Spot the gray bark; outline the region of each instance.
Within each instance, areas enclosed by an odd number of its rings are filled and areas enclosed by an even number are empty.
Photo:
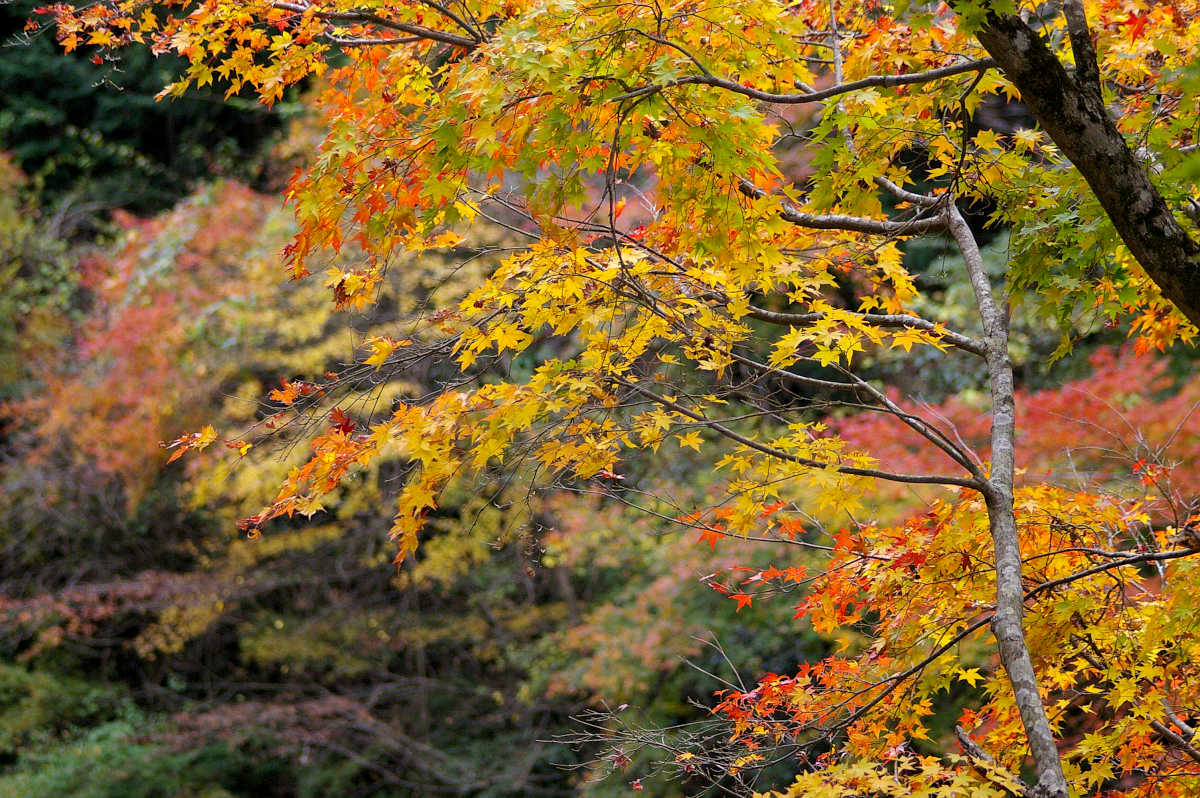
[[[996,303],[974,235],[954,203],[948,203],[945,212],[947,227],[965,261],[983,326],[992,403],[991,470],[983,490],[993,544],[996,572],[996,606],[991,624],[1005,672],[1012,688],[1029,745],[1037,781],[1031,794],[1040,798],[1068,798],[1068,789],[1057,747],[1039,691],[1037,679],[1023,630],[1024,589],[1022,583],[1022,562],[1014,509],[1015,422],[1014,379],[1008,349],[1008,332],[1005,317]]]

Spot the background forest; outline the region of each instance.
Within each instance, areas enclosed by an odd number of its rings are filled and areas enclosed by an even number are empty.
[[[250,536],[236,524],[273,500],[277,487],[306,457],[317,426],[292,418],[273,429],[278,412],[324,375],[369,374],[370,354],[392,355],[396,321],[478,283],[491,252],[432,251],[391,265],[374,304],[360,314],[334,310],[323,277],[287,282],[278,256],[297,230],[280,197],[286,178],[310,156],[324,132],[306,110],[307,85],[270,108],[198,91],[173,102],[153,102],[174,67],[135,48],[119,68],[62,53],[42,37],[0,55],[0,604],[0,796],[219,798],[343,796],[677,795],[699,790],[722,774],[658,768],[637,744],[728,733],[704,720],[717,690],[792,670],[853,642],[854,629],[794,618],[796,597],[752,603],[729,569],[803,568],[807,550],[701,534],[674,523],[679,508],[712,501],[716,481],[686,441],[622,463],[627,502],[574,484],[531,490],[527,478],[498,470],[452,482],[428,523],[419,553],[398,569],[384,506],[393,506],[404,471],[396,461],[376,460],[338,490],[327,511]],[[1200,488],[1200,385],[1193,348],[1162,351],[1119,320],[1047,320],[1028,308],[1011,318],[1023,430],[1018,467],[1120,492],[1143,490],[1148,467],[1171,469],[1174,489],[1193,496]],[[982,369],[967,358],[933,361],[919,348],[869,354],[864,372],[919,398],[973,445],[987,445]],[[919,279],[927,316],[956,324],[969,314],[970,290],[948,247],[925,240],[903,246],[903,264]],[[869,443],[896,470],[921,470],[934,455],[872,415],[838,412],[821,419],[850,442]],[[381,376],[360,405],[331,420],[348,432],[402,395],[434,391],[453,373],[448,359],[399,376]],[[921,489],[890,486],[861,499],[877,524],[901,521],[926,499]],[[180,461],[160,444],[209,424],[252,432]],[[1010,234],[979,207],[970,219],[994,275],[1006,270]],[[1029,124],[1019,103],[981,108],[978,125],[1008,133]],[[826,543],[843,520],[829,507],[808,517],[802,534]],[[16,37],[33,4],[0,5],[3,39]],[[950,702],[931,709],[934,734],[952,738],[955,715]],[[552,354],[534,347],[503,366],[518,373]],[[799,175],[811,154],[798,149],[780,156]]]

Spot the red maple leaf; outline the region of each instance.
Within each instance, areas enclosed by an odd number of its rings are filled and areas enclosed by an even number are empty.
[[[852,535],[848,529],[842,528],[834,537],[834,550],[852,552],[860,549],[860,544]]]
[[[763,511],[759,514],[759,518],[765,518],[773,514],[785,506],[785,501],[780,500],[768,505],[763,505]]]
[[[357,425],[355,421],[348,417],[341,408],[334,408],[330,414],[330,420],[334,428],[347,435],[353,432]]]
[[[1149,12],[1136,13],[1131,11],[1127,19],[1120,24],[1126,28],[1132,40],[1137,41],[1141,39],[1144,35],[1149,18]]]

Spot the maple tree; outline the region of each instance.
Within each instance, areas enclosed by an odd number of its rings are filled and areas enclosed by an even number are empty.
[[[95,47],[101,60],[132,40],[183,56],[189,67],[165,95],[220,81],[274,103],[289,85],[320,75],[327,137],[287,190],[300,228],[284,253],[292,276],[324,266],[337,308],[367,309],[400,256],[450,249],[489,266],[478,285],[365,338],[361,363],[334,375],[286,380],[270,394],[273,425],[315,416],[330,419],[266,507],[241,523],[255,533],[274,519],[319,512],[353,474],[396,456],[409,463],[392,529],[401,562],[417,553],[420,532],[444,488],[464,473],[504,470],[531,485],[556,483],[642,505],[641,488],[623,468],[634,452],[706,451],[726,482],[712,506],[654,509],[718,546],[734,535],[822,545],[823,561],[710,582],[747,612],[760,594],[806,587],[796,611],[824,633],[851,626],[861,634],[830,657],[726,695],[716,709],[730,719],[743,752],[725,765],[750,783],[769,746],[791,751],[801,773],[790,794],[1191,794],[1194,790],[1195,626],[1189,621],[1195,508],[1159,455],[1134,461],[1140,493],[1066,487],[1053,474],[1017,481],[1018,421],[1008,318],[1014,306],[1056,319],[1065,339],[1098,320],[1129,324],[1143,349],[1192,340],[1200,317],[1197,245],[1186,229],[1195,217],[1198,4],[1066,0],[1059,10],[971,0],[942,4],[527,2],[165,2],[118,1],[45,7],[65,48]],[[917,347],[981,361],[987,378],[986,447],[973,447],[948,419],[881,389],[866,370],[876,357]],[[973,292],[973,314],[960,330],[931,312],[920,316],[921,280],[904,266],[905,241],[943,236]],[[880,456],[878,435],[857,445],[823,417],[836,407],[877,415],[937,457],[911,470]],[[378,373],[418,369],[449,354],[458,368],[429,389],[392,392],[387,410],[365,400]],[[929,751],[926,718],[960,681],[969,687],[955,751]],[[923,513],[892,523],[865,516],[875,481],[914,487],[926,497]],[[1002,280],[992,280],[969,209],[1012,231]],[[1001,133],[975,123],[981,105],[1020,97],[1040,125]],[[177,450],[204,449],[220,436],[211,429],[174,440]],[[801,143],[809,153],[802,168],[783,169],[786,152]],[[497,246],[487,227],[504,226],[525,243]],[[360,254],[352,264],[331,254],[346,247]]]

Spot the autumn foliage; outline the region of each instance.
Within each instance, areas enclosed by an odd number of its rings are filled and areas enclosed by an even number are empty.
[[[124,245],[114,257],[91,257],[82,262],[79,286],[102,311],[89,316],[67,343],[75,352],[73,368],[62,373],[57,351],[30,354],[44,360],[34,368],[49,376],[40,392],[11,410],[39,422],[32,434],[46,447],[60,444],[107,475],[128,480],[135,495],[146,464],[163,458],[159,443],[182,426],[193,426],[201,420],[193,414],[201,408],[186,400],[186,391],[206,391],[223,376],[215,352],[204,358],[193,344],[217,324],[216,310],[236,292],[246,290],[241,262],[252,245],[251,235],[270,208],[245,188],[231,183],[217,187],[170,214],[147,221],[123,215]]]
[[[785,599],[793,626],[829,640],[828,650],[717,694],[718,734],[671,742],[620,723],[600,724],[618,751],[658,747],[668,769],[742,792],[774,786],[798,795],[1193,795],[1197,786],[1195,593],[1197,386],[1149,355],[1193,342],[1195,243],[1187,227],[1195,208],[1198,5],[1066,1],[1061,11],[974,0],[946,4],[457,2],[203,2],[188,4],[111,1],[40,8],[66,50],[88,47],[105,60],[133,41],[182,56],[189,65],[164,97],[217,84],[274,104],[288,86],[317,80],[323,139],[285,192],[294,219],[276,272],[328,290],[326,310],[361,312],[351,345],[316,347],[301,367],[236,387],[253,409],[223,429],[177,414],[179,379],[197,390],[234,374],[188,358],[197,321],[248,288],[218,265],[249,248],[266,212],[249,193],[230,185],[171,254],[172,287],[159,286],[154,252],[130,243],[130,259],[88,284],[116,314],[80,331],[87,367],[21,410],[50,439],[130,474],[149,448],[122,460],[98,455],[123,423],[196,460],[197,497],[212,499],[216,482],[251,472],[221,506],[251,538],[297,535],[297,518],[327,512],[340,523],[387,502],[399,578],[447,584],[488,559],[483,545],[511,546],[536,595],[534,550],[575,563],[588,544],[563,531],[578,510],[648,513],[653,533],[687,530],[641,560],[650,576],[631,598],[645,646],[622,644],[646,673],[662,669],[662,647],[687,625],[674,617],[688,575],[738,619]],[[602,689],[612,609],[582,613],[565,570],[559,612],[577,626],[560,641],[594,666],[548,668],[548,694]],[[1086,376],[1065,388],[1019,388],[1014,368],[1014,316],[1052,335],[1053,348],[1024,357],[1027,374],[1120,327],[1134,340],[1129,350],[1097,349]],[[881,384],[890,367],[922,356],[926,367],[972,374],[973,389],[944,399]],[[297,332],[285,307],[255,317],[251,353]],[[512,511],[472,536],[443,527],[457,513]],[[177,624],[204,629],[222,615],[219,590]],[[753,543],[785,553],[775,561],[707,562]],[[1005,127],[987,120],[1020,99],[1035,116]],[[169,221],[139,225],[165,243],[178,233]],[[1134,186],[1134,220],[1117,205],[1122,186]],[[920,244],[941,248],[933,264],[914,262]],[[621,545],[597,531],[599,562]],[[72,400],[88,381],[98,389],[91,405]],[[987,247],[1000,228],[1009,231],[1006,249]],[[1107,153],[1110,172],[1079,153]],[[193,257],[219,266],[190,273]]]

